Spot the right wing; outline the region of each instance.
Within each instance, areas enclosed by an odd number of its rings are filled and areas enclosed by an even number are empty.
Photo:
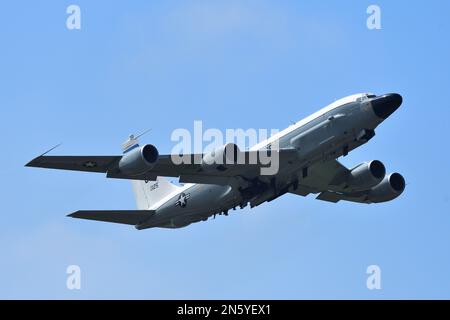
[[[302,179],[296,189],[289,190],[289,192],[297,195],[306,196],[311,193],[318,194],[316,199],[335,203],[343,200],[362,203],[372,203],[370,199],[367,196],[367,191],[352,192],[348,193],[345,182],[347,177],[351,171],[336,160],[331,160],[329,161],[317,163],[309,168],[309,172],[307,177]]]
[[[317,193],[329,190],[339,190],[343,181],[350,172],[351,171],[336,160],[331,160],[329,161],[317,163],[308,168],[308,173],[307,177],[300,179],[298,189],[289,192],[304,196],[310,193]]]
[[[329,160],[331,161],[320,162],[313,165],[309,168],[307,177],[301,179],[297,188],[289,191],[291,193],[303,196],[306,196],[311,193],[318,194],[317,199],[332,202],[337,202],[344,199],[343,194],[345,191],[344,186],[344,182],[350,171],[349,169],[336,160]]]

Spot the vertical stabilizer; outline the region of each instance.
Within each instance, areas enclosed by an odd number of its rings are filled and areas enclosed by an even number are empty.
[[[178,191],[179,187],[169,182],[166,178],[162,177],[158,177],[156,181],[131,180],[138,210],[147,210],[162,199],[168,195],[173,193],[174,194]],[[134,149],[139,147],[139,143],[137,138],[133,135],[130,135],[129,139],[123,143],[122,148],[124,154]]]

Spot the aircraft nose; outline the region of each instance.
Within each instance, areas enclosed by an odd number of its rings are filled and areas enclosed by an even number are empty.
[[[377,117],[384,119],[388,117],[399,108],[403,100],[401,95],[396,93],[392,93],[379,96],[374,98],[370,101],[372,106],[373,110]]]

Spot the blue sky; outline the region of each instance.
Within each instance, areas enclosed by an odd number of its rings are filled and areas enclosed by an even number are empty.
[[[1,178],[2,218],[0,222],[0,298],[138,298],[257,298],[277,299],[314,298],[450,298],[450,234],[448,146],[449,108],[446,97],[450,83],[449,57],[450,5],[448,1],[254,1],[134,1],[129,3],[109,1],[16,1],[3,4],[0,16],[0,133],[2,137]],[[175,128],[192,128],[194,119],[211,128],[284,128],[340,97],[359,92],[401,92],[405,104],[380,127],[375,138],[343,160],[348,167],[369,159],[382,159],[389,172],[400,171],[409,183],[404,194],[393,202],[371,206],[348,203],[331,204],[289,194],[266,205],[177,230],[154,229],[137,231],[127,226],[68,219],[65,215],[79,209],[134,209],[133,194],[128,181],[108,180],[102,175],[23,168],[25,163],[56,143],[64,143],[54,154],[116,154],[128,134],[153,128],[143,141],[157,145],[161,153],[169,153],[173,146],[169,136]],[[82,267],[81,290],[66,289],[66,268],[73,263]],[[66,29],[66,6],[74,3],[81,7],[81,30]],[[381,290],[366,289],[366,268],[374,263],[382,269]],[[381,6],[382,30],[368,30],[366,8],[372,3]]]

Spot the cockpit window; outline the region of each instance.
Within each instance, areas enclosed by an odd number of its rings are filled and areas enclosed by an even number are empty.
[[[372,94],[365,94],[363,95],[357,99],[356,100],[356,101],[361,102],[362,102],[368,99],[376,97],[376,95]]]

